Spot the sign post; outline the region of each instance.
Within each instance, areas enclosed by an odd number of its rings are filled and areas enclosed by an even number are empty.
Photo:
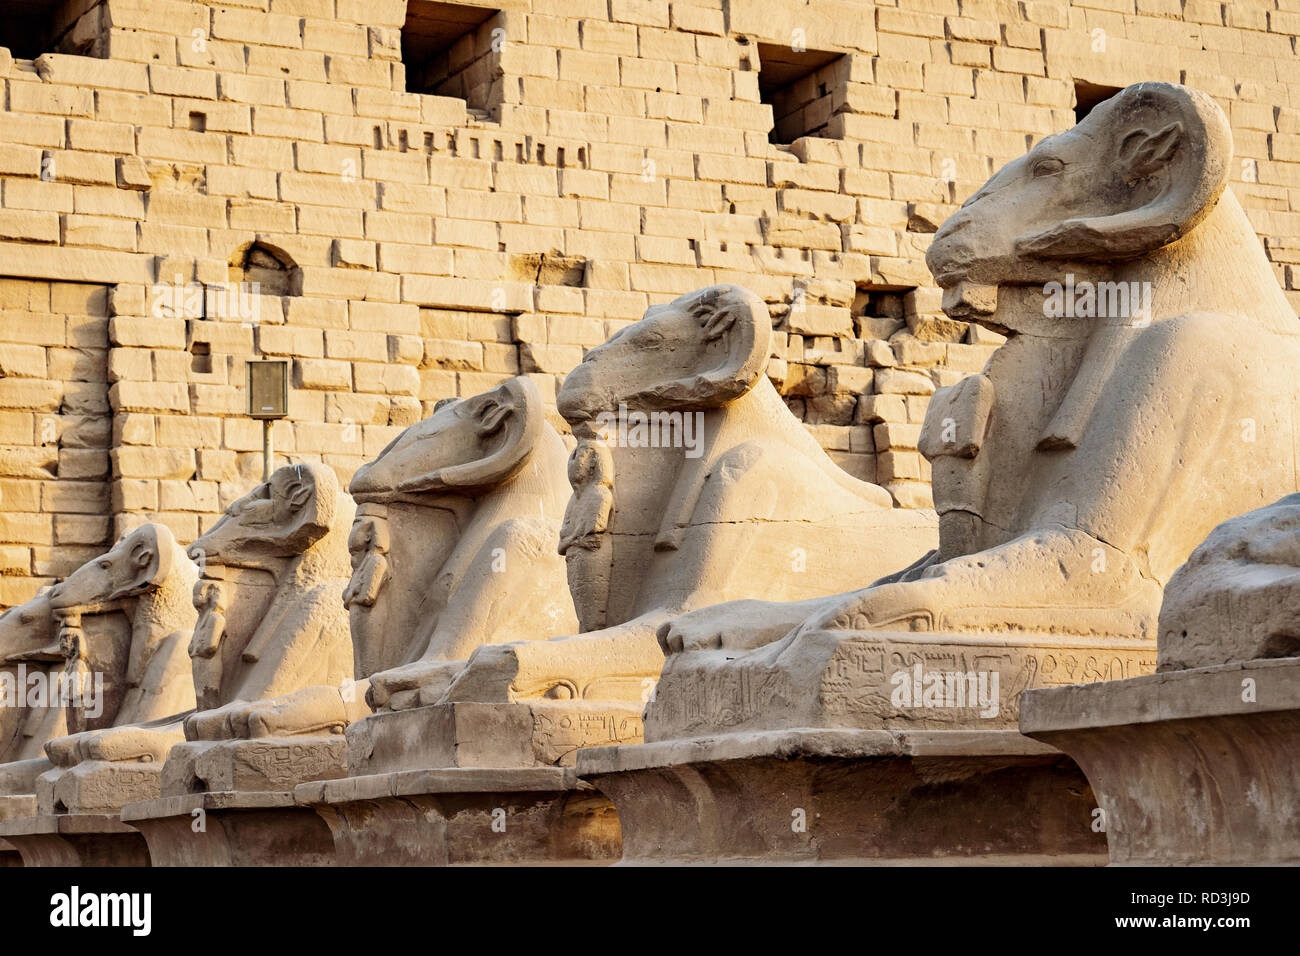
[[[247,413],[251,418],[263,420],[263,482],[269,480],[273,458],[271,427],[274,420],[288,417],[288,360],[263,359],[247,362]]]

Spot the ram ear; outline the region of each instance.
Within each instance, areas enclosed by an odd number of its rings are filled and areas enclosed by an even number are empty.
[[[496,389],[468,401],[473,403],[474,431],[484,455],[466,463],[444,467],[428,475],[412,479],[399,486],[400,492],[453,491],[461,494],[474,495],[493,488],[519,471],[541,436],[544,424],[541,394],[535,384],[526,377],[520,376],[506,382]]]
[[[1144,83],[1131,86],[1095,109],[1080,125],[1094,128],[1098,143],[1109,143],[1117,172],[1108,191],[1121,210],[1109,215],[1071,219],[1017,241],[1018,252],[1041,258],[1084,259],[1128,258],[1145,254],[1183,237],[1209,213],[1225,189],[1233,149],[1230,128],[1220,107],[1207,95],[1172,83]]]
[[[700,346],[699,355],[709,365],[695,374],[648,388],[629,400],[629,406],[663,409],[716,407],[742,396],[757,383],[766,370],[771,348],[771,318],[765,303],[747,289],[731,284],[702,289],[687,308],[699,323]],[[707,358],[713,350],[708,347],[717,341],[725,344],[721,361],[709,364]]]

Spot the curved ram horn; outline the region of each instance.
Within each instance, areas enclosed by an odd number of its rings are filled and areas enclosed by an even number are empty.
[[[1221,108],[1206,94],[1170,83],[1151,82],[1132,85],[1096,109],[1083,122],[1096,124],[1109,133],[1108,146],[1122,168],[1128,188],[1156,176],[1165,183],[1157,196],[1137,207],[1113,215],[1067,220],[1043,232],[1018,239],[1018,252],[1045,258],[1121,258],[1141,255],[1173,242],[1194,228],[1212,209],[1225,188],[1233,148],[1230,128]]]
[[[479,418],[479,435],[485,437],[500,432],[504,439],[495,451],[478,460],[446,467],[432,473],[403,483],[397,490],[404,492],[440,491],[449,490],[464,494],[472,494],[495,487],[519,471],[538,441],[544,424],[541,394],[530,379],[521,376],[507,381],[491,392],[472,400],[480,404],[475,413]]]
[[[722,340],[727,346],[726,356],[719,365],[698,374],[655,385],[629,398],[629,406],[664,409],[713,407],[732,401],[749,391],[765,372],[771,350],[771,318],[765,303],[748,289],[734,285],[718,285],[701,290],[690,309],[700,322],[704,341]]]

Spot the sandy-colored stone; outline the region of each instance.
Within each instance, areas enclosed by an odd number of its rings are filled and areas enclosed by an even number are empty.
[[[365,700],[382,710],[400,710],[428,702],[428,694],[437,694],[477,645],[507,637],[547,638],[571,629],[575,623],[555,548],[563,499],[564,443],[545,420],[538,389],[522,376],[472,399],[447,401],[429,418],[408,428],[375,460],[356,472],[350,491],[360,504],[349,541],[354,570],[341,599],[350,612],[357,682],[340,688],[319,686],[246,708],[244,720],[271,733],[284,734],[330,724],[340,728],[366,713]]]
[[[787,409],[764,373],[770,356],[771,323],[765,304],[746,289],[723,285],[694,292],[648,310],[643,319],[589,352],[558,393],[557,406],[579,437],[569,468],[574,489],[560,540],[584,634],[562,640],[486,646],[478,650],[444,696],[445,702],[506,700],[545,697],[640,701],[647,698],[663,662],[654,631],[669,616],[718,602],[761,595],[799,599],[823,595],[864,573],[884,572],[921,556],[933,542],[933,523],[927,514],[894,509],[887,491],[842,472]],[[856,556],[851,566],[838,559],[850,549]]]
[[[224,518],[189,547],[188,553],[204,574],[194,593],[200,615],[191,652],[200,707],[214,708],[233,701],[258,701],[317,684],[341,685],[351,678],[353,656],[350,634],[340,596],[350,571],[346,542],[356,508],[331,469],[314,463],[281,467],[264,483],[230,506]],[[230,710],[220,715],[201,711],[187,720],[187,739],[214,739],[246,735],[243,720]],[[227,588],[226,575],[252,571],[251,594],[246,594],[238,575]]]
[[[1158,671],[1178,671],[1242,661],[1300,656],[1300,634],[1295,619],[1300,570],[1300,495],[1290,495],[1268,506],[1226,521],[1215,529],[1170,580],[1160,612]]]
[[[1001,171],[939,230],[927,254],[949,314],[1009,335],[983,373],[937,393],[918,444],[933,466],[933,496],[940,515],[940,547],[922,562],[813,609],[769,604],[739,625],[726,606],[680,618],[663,632],[669,649],[755,644],[824,629],[920,629],[962,632],[998,630],[1153,638],[1163,585],[1214,525],[1253,504],[1297,488],[1292,454],[1297,396],[1278,356],[1300,357],[1300,331],[1233,193],[1224,190],[1233,144],[1223,113],[1209,97],[1183,87],[1150,82],[1132,87],[1098,107],[1075,129],[1048,139]],[[1081,291],[1085,281],[1117,291],[1093,316]]]
[[[1105,862],[1102,836],[1089,828],[1093,800],[1080,771],[1069,759],[1014,732],[793,730],[777,732],[747,733],[582,751],[578,771],[611,798],[619,812],[624,864],[710,864],[1097,865]]]
[[[50,739],[44,748],[54,766],[35,781],[41,813],[115,811],[124,801],[156,794],[161,765],[171,744],[182,739],[180,717],[195,706],[187,650],[196,618],[190,596],[198,573],[165,525],[149,523],[124,536],[110,551],[85,565],[49,592],[51,608],[59,621],[67,674],[80,680],[82,689],[67,710],[69,736]]]
[[[45,741],[66,735],[65,709],[57,698],[57,680],[64,662],[47,589],[38,595],[0,615],[0,685],[4,699],[0,707],[0,768],[15,761],[43,762]],[[5,768],[0,770],[6,781],[0,792],[11,792],[3,787],[12,784]],[[32,700],[35,685],[39,685],[40,698]]]
[[[1300,496],[1291,496],[1218,525],[1170,580],[1160,614],[1159,669],[1154,675],[1087,686],[1034,690],[1024,695],[1020,718],[1021,732],[1059,747],[1077,760],[1097,794],[1113,864],[1294,864],[1300,861],[1300,844],[1293,824],[1300,807],[1300,664],[1295,643],[1296,506]]]

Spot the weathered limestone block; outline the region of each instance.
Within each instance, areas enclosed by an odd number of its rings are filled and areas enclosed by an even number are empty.
[[[1272,865],[1300,863],[1300,843],[1295,824],[1300,805],[1300,664],[1290,658],[1242,662],[1188,670],[1168,671],[1124,681],[1028,691],[1021,707],[1020,732],[1069,753],[1086,775],[1102,815],[1112,865]]]
[[[865,864],[942,862],[965,865],[1096,865],[1105,861],[1103,840],[1089,828],[1094,801],[1078,768],[1059,752],[1009,731],[903,731],[819,729],[740,733],[582,751],[577,772],[611,799],[619,814],[624,864],[798,863]]]
[[[638,741],[642,735],[641,706],[614,702],[534,699],[505,704],[472,702],[436,704],[410,710],[382,711],[352,725],[348,735],[348,765],[355,773],[386,773],[417,767],[488,767],[572,766],[580,748]]]
[[[289,792],[299,783],[342,776],[346,771],[346,743],[342,735],[326,736],[299,735],[291,737],[262,737],[247,740],[187,742],[174,745],[163,769],[161,783],[162,792],[165,796],[204,792]]]
[[[142,834],[152,866],[329,866],[335,864],[335,847],[331,831],[321,816],[311,809],[296,805],[293,794],[279,791],[239,791],[171,795],[122,807],[121,822]],[[203,828],[194,826],[197,819],[203,819]]]
[[[647,740],[667,740],[728,732],[781,730],[806,727],[896,730],[1015,729],[1018,720],[1020,692],[1027,688],[1123,679],[1152,672],[1156,660],[1148,641],[1013,634],[952,634],[911,632],[823,630],[804,634],[796,647],[783,642],[742,654],[720,649],[672,656],[645,714]]]
[[[380,774],[300,785],[294,793],[298,804],[311,807],[326,821],[333,835],[336,864],[343,866],[399,866],[403,865],[613,863],[622,851],[619,821],[610,800],[563,767],[515,768],[453,768]]]
[[[1300,495],[1290,495],[1272,504],[1220,524],[1172,577],[1165,591],[1159,622],[1158,671],[1178,671],[1242,661],[1300,656],[1300,625],[1296,620],[1297,600],[1300,596]]]
[[[4,833],[3,841],[16,848],[25,867],[126,867],[150,865],[149,851],[143,836],[131,826],[122,822],[117,814],[77,813],[16,817],[0,823],[0,828]]]

